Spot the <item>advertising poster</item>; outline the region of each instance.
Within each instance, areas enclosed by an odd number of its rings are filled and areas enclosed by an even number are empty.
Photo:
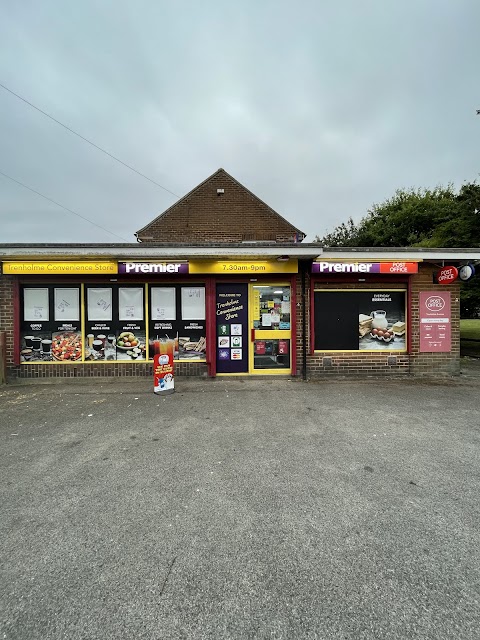
[[[451,292],[445,292],[431,291],[429,292],[420,292],[419,297],[420,337],[420,352],[451,352]]]
[[[172,393],[174,390],[174,382],[173,345],[168,344],[165,340],[165,343],[161,345],[161,353],[155,353],[154,358],[153,368],[154,374],[154,393]]]
[[[248,288],[248,284],[217,284],[216,295],[217,349],[217,373],[244,373],[248,371]]]
[[[45,362],[75,362],[82,359],[82,341],[80,325],[80,287],[56,288],[52,286],[46,287],[27,287],[22,290],[21,298],[20,347],[20,362],[26,363]]]
[[[86,307],[84,347],[85,361],[141,361],[146,359],[146,328],[144,318],[144,290],[140,287],[113,286],[101,288],[93,287],[86,287]]]
[[[406,292],[402,290],[342,290],[315,290],[314,295],[315,327],[315,350],[358,351],[406,351]]]
[[[206,356],[205,290],[203,285],[176,285],[167,287],[153,286],[149,287],[150,305],[149,338],[149,358],[153,359],[158,350],[158,341],[166,339],[174,340],[174,360],[205,360]]]

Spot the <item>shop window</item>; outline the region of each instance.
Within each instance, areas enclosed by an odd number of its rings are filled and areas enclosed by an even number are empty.
[[[149,336],[149,358],[153,358],[154,354],[160,352],[162,341],[174,341],[174,360],[205,360],[206,354],[205,289],[204,285],[177,285],[173,287],[149,286],[150,305]]]
[[[364,351],[368,352],[385,351],[406,351],[406,290],[329,290],[315,289],[314,294],[314,351]]]
[[[156,347],[155,343],[164,340],[174,341],[175,359],[204,361],[206,356],[205,303],[205,287],[201,285],[177,285],[173,287],[149,287],[150,305],[150,315],[147,328],[145,298],[147,290],[145,286],[113,284],[109,286],[90,285],[61,287],[33,285],[21,288],[20,311],[20,359],[21,363],[50,362],[76,362],[143,361],[153,357]]]
[[[25,363],[43,362],[48,363],[58,362],[65,363],[81,361],[82,357],[82,336],[80,322],[80,287],[31,286],[22,288],[20,293],[21,297],[20,338],[20,362]]]
[[[146,328],[144,302],[144,287],[112,285],[108,287],[86,287],[86,314],[84,330],[84,358],[86,362],[127,361],[145,361],[147,356],[146,339]]]

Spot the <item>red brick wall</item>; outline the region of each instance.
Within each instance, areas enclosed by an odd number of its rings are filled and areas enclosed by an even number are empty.
[[[7,363],[11,365],[14,360],[14,276],[4,275],[0,275],[0,331],[6,331],[7,337]]]
[[[104,364],[78,363],[69,365],[59,364],[44,365],[40,364],[28,364],[9,367],[8,373],[10,378],[60,378],[125,377],[151,378],[153,387],[153,363],[118,363]],[[207,364],[202,362],[190,362],[188,363],[175,363],[175,375],[181,377],[185,376],[198,377],[207,377]]]
[[[411,373],[417,376],[446,375],[457,375],[460,371],[460,285],[458,281],[452,285],[442,285],[432,284],[432,274],[439,268],[429,265],[420,265],[419,274],[412,279],[412,308],[411,315],[412,332]],[[451,321],[452,349],[451,353],[419,353],[419,295],[420,291],[451,291]]]
[[[295,227],[285,220],[233,179],[226,172],[220,171],[191,193],[176,204],[138,233],[139,238],[144,242],[205,243],[222,242],[240,243],[248,240],[286,242],[292,242],[297,231]],[[217,188],[224,189],[224,195],[217,195]]]

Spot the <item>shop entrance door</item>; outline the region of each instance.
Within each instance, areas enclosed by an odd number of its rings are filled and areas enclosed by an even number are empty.
[[[249,374],[291,374],[291,360],[291,288],[289,284],[264,284],[260,285],[249,283],[249,320],[250,334],[249,357]]]

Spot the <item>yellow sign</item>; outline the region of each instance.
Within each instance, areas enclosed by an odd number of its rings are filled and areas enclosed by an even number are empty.
[[[45,262],[33,262],[3,262],[2,269],[4,274],[26,275],[35,274],[51,275],[72,274],[97,275],[114,274],[118,273],[117,262],[61,262],[57,261]]]
[[[218,261],[189,261],[189,274],[226,274],[230,275],[239,274],[259,274],[298,273],[298,260],[278,261],[226,261],[220,260]]]

